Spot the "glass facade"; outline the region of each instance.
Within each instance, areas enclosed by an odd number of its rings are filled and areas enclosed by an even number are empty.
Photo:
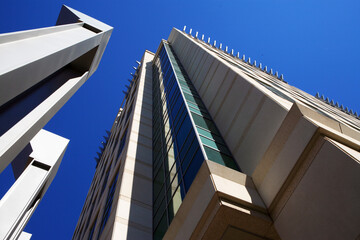
[[[168,227],[180,206],[196,175],[205,158],[236,170],[239,170],[214,123],[187,75],[170,46],[165,41],[158,55],[154,60],[153,69],[153,221],[154,239],[162,239]]]

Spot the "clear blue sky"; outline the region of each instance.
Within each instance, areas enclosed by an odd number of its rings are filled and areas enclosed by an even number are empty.
[[[346,1],[319,0],[315,1],[276,0],[192,1],[177,0],[171,1],[146,0],[128,1],[93,1],[95,0],[63,2],[55,0],[36,0],[32,1],[4,1],[0,8],[0,33],[11,32],[55,25],[62,3],[115,27],[112,36],[97,71],[65,105],[44,128],[71,140],[56,177],[24,231],[33,233],[33,239],[71,239],[75,227],[95,170],[94,158],[106,129],[110,129],[123,97],[122,91],[129,77],[136,60],[140,60],[145,49],[156,51],[161,39],[167,39],[172,27],[176,27],[182,29],[184,25],[212,39],[260,62],[284,74],[286,82],[314,95],[317,91],[353,110],[360,111],[360,81],[358,56],[360,56],[360,0]],[[9,168],[0,175],[0,185],[7,186],[11,177],[11,169]]]

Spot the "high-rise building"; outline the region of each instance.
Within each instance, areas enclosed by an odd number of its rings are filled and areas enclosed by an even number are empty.
[[[11,163],[16,181],[1,199],[0,204],[0,239],[28,239],[32,235],[21,233],[54,178],[65,152],[69,140],[41,129],[52,117],[89,78],[96,71],[112,31],[112,27],[68,7],[63,5],[59,15],[56,26],[32,30],[4,34],[0,34],[0,173]]]
[[[174,28],[167,40],[162,40],[155,54],[147,50],[138,64],[110,133],[106,138],[99,156],[95,174],[72,239],[307,239],[355,239],[360,237],[360,122],[357,114],[322,96],[312,96],[288,84],[281,75],[229,50],[198,36]]]

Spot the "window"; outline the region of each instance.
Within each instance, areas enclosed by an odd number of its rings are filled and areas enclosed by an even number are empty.
[[[95,228],[96,224],[97,217],[96,219],[95,217],[95,221],[92,226],[89,233],[88,240],[92,240]]]
[[[104,229],[111,212],[112,205],[113,201],[114,194],[116,189],[116,185],[119,173],[117,171],[117,173],[111,184],[111,185],[109,188],[109,192],[108,192],[106,201],[103,214],[99,231],[98,238],[97,238],[98,240],[101,235],[101,234]]]
[[[105,189],[107,182],[110,171],[110,169],[108,169],[108,171],[106,173],[102,187],[100,194],[101,195],[102,195]]]
[[[117,161],[121,154],[125,144],[127,133],[128,129],[126,129],[125,132],[122,137],[120,141],[120,143],[117,156],[116,161]]]

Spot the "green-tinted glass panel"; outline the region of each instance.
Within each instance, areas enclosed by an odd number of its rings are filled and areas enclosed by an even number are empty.
[[[201,111],[195,108],[192,108],[189,104],[189,110],[193,112],[199,114],[197,115],[202,115]]]
[[[160,192],[161,187],[164,182],[164,173],[163,168],[161,165],[160,169],[157,174],[154,180],[154,195],[157,196]]]
[[[205,129],[209,129],[207,130],[212,131],[218,132],[217,131],[214,125],[210,120],[206,119],[201,116],[198,115],[194,113],[192,113],[193,121],[194,119],[195,124]]]
[[[159,202],[160,202],[159,207],[155,209],[154,207],[154,211],[155,214],[154,219],[154,226],[156,226],[160,220],[160,218],[163,214],[163,211],[164,213],[166,207],[166,203],[165,198],[161,198]]]
[[[190,94],[184,93],[184,94],[186,100],[191,101],[195,103],[196,103],[196,101],[194,97]]]
[[[202,143],[219,151],[225,154],[230,155],[232,154],[228,151],[228,149],[224,145],[209,139],[200,135],[200,140],[201,138]]]
[[[239,170],[237,166],[234,162],[234,160],[230,157],[215,150],[208,147],[204,146],[204,149],[207,155],[208,159],[218,163],[222,165],[224,165],[235,170]]]
[[[160,221],[160,222],[156,228],[154,234],[154,240],[161,240],[165,234],[166,231],[168,226],[167,223],[166,213],[164,213]]]
[[[205,130],[199,127],[197,127],[197,130],[199,134],[211,139],[214,141],[220,141],[218,140],[222,141],[220,137],[216,136],[216,135],[211,133],[211,132]]]

